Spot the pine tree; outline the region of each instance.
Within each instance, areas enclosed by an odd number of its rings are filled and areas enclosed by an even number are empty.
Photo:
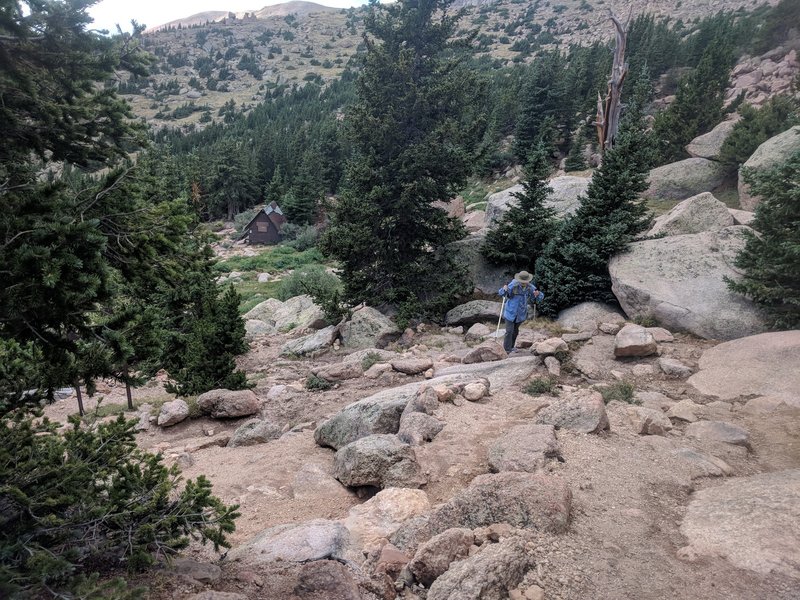
[[[725,163],[734,168],[741,166],[763,142],[800,122],[800,103],[795,99],[788,96],[773,96],[762,107],[757,108],[745,103],[739,107],[740,120],[736,123],[720,149],[719,161]]]
[[[634,237],[647,229],[650,221],[647,206],[637,198],[647,187],[646,179],[653,162],[653,149],[651,140],[645,132],[640,106],[632,104],[625,115],[612,149],[605,154],[600,168],[595,171],[588,190],[575,214],[566,219],[557,236],[552,240],[536,263],[535,282],[548,295],[542,310],[552,315],[565,308],[586,301],[615,302],[608,270],[608,261],[614,255],[625,250]]]
[[[183,396],[194,395],[213,389],[242,389],[248,387],[245,373],[236,370],[235,358],[247,350],[244,323],[238,313],[240,296],[231,285],[220,298],[216,287],[212,285],[203,284],[194,294],[196,300],[190,308],[191,313],[185,321],[179,354],[174,355],[168,360],[167,369],[173,381],[167,389]]]
[[[489,231],[481,250],[484,257],[492,264],[508,267],[513,270],[533,270],[537,257],[544,249],[555,234],[558,227],[555,217],[555,210],[545,204],[552,191],[547,182],[550,169],[548,158],[548,147],[543,143],[539,143],[535,148],[526,167],[522,193],[513,194],[518,201],[504,215],[495,228]]]
[[[588,142],[586,134],[586,126],[582,124],[578,129],[573,138],[571,146],[565,162],[565,167],[566,171],[580,171],[587,168],[586,161],[584,155],[585,149]]]
[[[514,151],[518,158],[525,160],[539,140],[552,140],[555,136],[551,130],[563,121],[566,116],[572,114],[572,99],[566,96],[565,61],[560,52],[557,50],[539,55],[533,65],[533,70],[522,91],[520,101],[522,106],[516,128]]]
[[[724,113],[723,108],[724,94],[734,60],[731,44],[727,39],[720,37],[711,42],[704,51],[698,67],[680,80],[674,101],[668,108],[657,115],[654,124],[654,133],[658,141],[659,159],[660,164],[681,160],[689,157],[684,147],[695,137],[709,131],[722,120]]]
[[[741,281],[727,281],[732,290],[748,296],[765,309],[772,327],[779,329],[800,329],[800,151],[782,165],[765,172],[747,174],[746,179],[751,185],[752,192],[764,198],[757,206],[752,226],[758,234],[748,233],[746,246],[736,259],[736,266],[745,271]]]
[[[419,314],[424,306],[437,311],[468,289],[463,278],[463,270],[454,265],[444,247],[463,236],[463,227],[432,203],[452,197],[471,171],[471,158],[483,123],[468,116],[476,88],[474,78],[463,66],[461,57],[467,43],[452,41],[458,17],[446,14],[447,0],[406,0],[386,5],[373,4],[365,21],[367,33],[365,62],[357,83],[358,99],[347,119],[355,155],[348,165],[346,186],[336,205],[322,245],[326,254],[340,261],[347,300],[378,305],[388,303],[399,307],[405,316]]]
[[[284,195],[282,207],[291,223],[301,225],[313,224],[320,204],[324,196],[324,185],[320,168],[321,158],[318,152],[308,149],[303,155],[302,161],[294,180],[291,193]]]

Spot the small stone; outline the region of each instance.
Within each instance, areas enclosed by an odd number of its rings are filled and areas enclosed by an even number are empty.
[[[568,344],[564,339],[557,337],[553,337],[545,340],[535,345],[535,353],[539,355],[552,355],[568,351]]]
[[[642,357],[651,355],[657,353],[657,344],[652,334],[643,327],[632,324],[627,324],[616,334],[614,353],[615,357]]]
[[[653,336],[653,337],[657,343],[669,343],[674,341],[674,335],[666,329],[659,327],[649,327],[645,329]]]
[[[429,358],[417,358],[413,359],[400,359],[392,361],[391,365],[394,370],[409,375],[416,375],[424,372],[432,368],[433,364],[432,360]]]
[[[599,326],[600,331],[607,334],[612,335],[616,335],[619,331],[621,329],[621,325],[618,323],[601,323]]]
[[[489,391],[484,382],[473,382],[465,385],[462,394],[467,401],[475,402],[483,398],[488,395]]]
[[[676,359],[661,357],[657,361],[658,368],[669,378],[683,379],[691,376],[693,372],[692,369]]]
[[[628,408],[628,413],[629,419],[633,426],[635,432],[641,435],[658,435],[662,436],[672,429],[672,425],[668,417],[659,411],[642,407],[634,406]]]
[[[548,356],[544,358],[544,363],[547,369],[549,374],[554,377],[559,377],[561,373],[561,364],[558,359],[553,356]]]
[[[667,417],[691,423],[697,422],[698,418],[697,414],[703,410],[701,406],[688,399],[685,399],[672,406],[667,413]]]
[[[476,323],[467,330],[466,336],[465,336],[467,340],[481,340],[490,335],[492,331],[489,327],[481,323]]]
[[[364,377],[371,379],[375,379],[379,378],[382,374],[392,371],[392,365],[388,363],[376,363],[369,367],[364,373]]]

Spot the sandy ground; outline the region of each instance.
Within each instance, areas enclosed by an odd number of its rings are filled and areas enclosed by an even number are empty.
[[[564,462],[551,461],[548,471],[570,483],[574,498],[570,531],[562,536],[537,535],[537,568],[526,575],[526,584],[540,584],[549,599],[751,599],[800,600],[800,581],[776,575],[763,576],[737,569],[720,558],[688,562],[677,558],[678,550],[687,543],[678,530],[693,490],[720,484],[721,479],[692,477],[692,467],[672,455],[669,450],[687,446],[716,453],[733,467],[736,476],[800,467],[800,413],[754,416],[739,411],[744,398],[735,403],[707,407],[709,417],[744,426],[751,432],[752,453],[736,448],[704,448],[683,438],[679,427],[662,439],[636,435],[629,424],[625,404],[611,403],[608,408],[612,431],[603,435],[583,435],[564,430],[557,432]],[[325,475],[332,473],[333,451],[314,444],[314,426],[346,405],[387,387],[361,377],[324,392],[289,390],[274,400],[266,397],[274,384],[301,386],[312,365],[339,359],[334,353],[314,361],[280,359],[281,336],[256,343],[241,364],[259,380],[255,392],[264,400],[261,415],[290,430],[277,441],[244,448],[209,447],[192,451],[194,447],[228,435],[245,419],[222,421],[201,418],[164,429],[155,426],[137,436],[141,447],[161,451],[169,462],[178,461],[188,479],[204,473],[213,483],[215,493],[227,502],[240,504],[242,516],[230,541],[236,546],[269,526],[318,518],[338,519],[363,500]],[[433,505],[446,500],[480,474],[488,472],[487,451],[489,444],[510,428],[530,420],[543,402],[522,392],[520,387],[496,390],[490,398],[461,406],[443,404],[437,416],[447,424],[434,441],[415,450],[429,482],[425,489]],[[701,405],[711,402],[683,382],[630,374],[636,364],[651,364],[655,358],[624,362],[612,360],[608,351],[613,336],[596,336],[578,355],[594,360],[604,369],[620,371],[635,382],[636,391],[658,391],[676,400],[690,398]],[[290,598],[297,567],[278,566],[262,573],[228,571],[214,589],[241,592],[252,598]],[[673,344],[661,344],[662,355],[676,357],[693,367],[708,342],[680,335]],[[198,590],[197,586],[165,576],[155,578],[153,598],[180,598]],[[62,420],[75,409],[74,397],[47,408],[49,417]],[[124,388],[106,389],[105,402],[124,403]],[[155,385],[135,392],[137,398],[164,396],[162,387]],[[208,549],[193,547],[190,554],[206,560],[214,558]],[[429,353],[440,357],[452,349],[428,343]],[[437,336],[438,344],[460,345],[455,336]],[[563,375],[563,383],[580,383],[578,373]],[[396,385],[415,380],[397,373]]]

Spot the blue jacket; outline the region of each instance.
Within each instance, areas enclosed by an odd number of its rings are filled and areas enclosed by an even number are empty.
[[[508,293],[502,287],[498,292],[499,295],[507,298],[503,312],[503,316],[506,321],[519,322],[527,320],[528,303],[541,302],[545,296],[541,293],[538,297],[534,293],[538,290],[533,283],[529,284],[526,289],[523,289],[521,284],[517,280],[513,280],[508,285]]]

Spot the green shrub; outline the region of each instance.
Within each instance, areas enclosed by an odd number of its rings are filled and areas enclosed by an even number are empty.
[[[333,386],[330,382],[322,378],[312,374],[307,377],[305,384],[306,389],[313,391],[324,391],[329,389]]]
[[[296,225],[289,223],[282,228],[282,234],[286,245],[300,251],[304,251],[314,247],[319,239],[319,231],[314,227],[310,225]]]
[[[658,323],[657,319],[651,314],[645,314],[643,315],[638,315],[633,318],[633,322],[643,327],[657,327]]]
[[[530,381],[524,388],[524,392],[530,395],[537,395],[544,394],[557,395],[557,381],[554,377],[546,376],[544,377],[537,377]]]
[[[612,401],[618,401],[631,404],[635,404],[637,403],[634,399],[634,386],[630,382],[624,381],[619,381],[604,387],[600,388],[600,392],[606,404]]]
[[[800,113],[797,100],[787,96],[773,96],[762,108],[755,108],[747,104],[742,104],[738,110],[742,118],[735,124],[730,134],[725,140],[720,150],[719,160],[724,163],[737,168],[743,164],[763,142],[800,122]]]
[[[313,248],[303,251],[298,251],[286,245],[279,245],[267,249],[259,255],[250,257],[239,256],[215,263],[214,268],[218,272],[248,271],[267,272],[271,273],[291,269],[295,269],[312,264],[320,264],[324,262],[324,258],[317,248]]]
[[[375,352],[370,352],[363,358],[361,364],[364,371],[368,370],[371,367],[375,364],[381,362],[381,358],[379,354]]]
[[[313,296],[326,292],[341,288],[341,283],[338,277],[326,271],[324,267],[320,265],[309,265],[296,270],[291,274],[281,280],[278,290],[278,298],[283,301],[295,296],[306,294]]]
[[[118,580],[100,584],[95,573],[102,575],[122,569],[139,570],[186,547],[191,539],[212,543],[215,550],[230,547],[225,535],[234,532],[238,506],[227,506],[211,494],[211,483],[202,476],[178,490],[180,472],[177,466],[165,467],[160,456],[137,449],[134,436],[135,421],[126,421],[121,414],[116,420],[85,427],[77,416],[70,419],[71,428],[60,434],[57,424],[22,413],[8,413],[0,424],[0,547],[0,597],[125,598],[136,596]]]

